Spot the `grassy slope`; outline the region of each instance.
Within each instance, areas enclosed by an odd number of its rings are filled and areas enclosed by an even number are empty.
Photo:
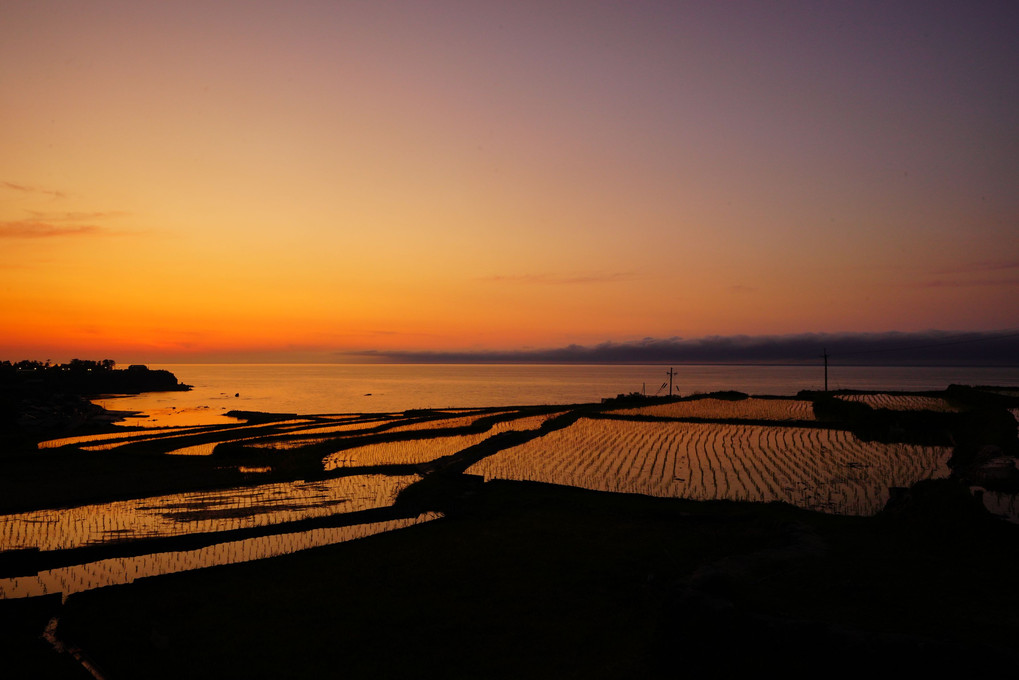
[[[162,577],[71,596],[63,618],[62,634],[85,648],[112,677],[585,677],[665,677],[753,670],[773,666],[788,674],[811,674],[835,662],[842,668],[932,670],[976,664],[985,670],[1009,663],[1019,631],[1019,595],[1009,579],[1019,551],[1016,529],[966,512],[930,512],[921,499],[897,513],[878,518],[830,517],[779,505],[692,502],[606,494],[522,483],[492,482],[451,518],[424,526],[270,560]]]

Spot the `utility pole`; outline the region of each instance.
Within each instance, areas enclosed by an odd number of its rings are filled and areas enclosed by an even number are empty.
[[[673,397],[673,378],[675,374],[674,370],[671,366],[667,374],[669,377],[669,397]]]
[[[828,359],[829,355],[826,350],[826,348],[823,349],[824,369],[824,390],[826,394],[828,391]]]

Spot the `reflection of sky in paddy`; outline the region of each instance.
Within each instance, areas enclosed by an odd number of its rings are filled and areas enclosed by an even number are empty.
[[[105,433],[76,436],[40,441],[37,446],[38,449],[45,449],[56,448],[67,445],[94,446],[104,442],[119,443],[126,443],[165,437],[180,436],[210,431],[213,429],[205,425],[198,427],[162,428],[116,431]]]
[[[415,464],[433,460],[460,452],[489,438],[507,431],[526,431],[538,429],[545,422],[558,414],[535,415],[496,423],[489,429],[481,433],[473,433],[449,436],[376,443],[363,446],[344,449],[326,456],[323,461],[324,470],[330,471],[345,467],[358,466],[371,466],[397,464]]]
[[[35,575],[0,579],[0,599],[10,599],[43,595],[60,592],[66,597],[71,594],[105,586],[129,583],[141,578],[277,556],[315,547],[338,543],[408,526],[440,517],[434,513],[426,513],[416,517],[333,528],[327,528],[226,542],[194,550],[166,552],[130,557],[108,559],[84,564],[43,571]]]
[[[5,550],[32,548],[58,550],[117,541],[223,531],[261,526],[388,506],[400,490],[417,480],[417,476],[356,475],[312,482],[301,481],[274,483],[220,490],[184,493],[60,509],[43,510],[0,516],[0,546]]]
[[[248,446],[263,448],[284,449],[330,439],[330,437],[319,439],[289,439],[294,435],[303,436],[322,433],[339,434],[377,428],[383,421],[372,419],[342,424],[333,424],[317,427],[310,427],[306,424],[281,426],[276,423],[260,426],[271,432],[259,432],[247,427],[243,432],[254,432],[242,437],[231,437],[228,433],[215,441],[182,448],[166,452],[173,455],[211,455],[217,444],[227,442],[243,442]]]
[[[38,449],[50,449],[72,444],[86,451],[96,451],[111,450],[127,444],[133,444],[145,441],[162,441],[201,434],[215,438],[215,442],[226,441],[234,441],[307,428],[316,421],[305,419],[297,419],[289,421],[250,425],[246,423],[231,426],[219,427],[202,426],[194,427],[165,427],[77,436],[43,441],[38,444]]]

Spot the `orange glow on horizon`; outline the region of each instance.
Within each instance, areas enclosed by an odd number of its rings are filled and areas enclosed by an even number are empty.
[[[854,331],[987,330],[1013,327],[1019,238],[1012,120],[999,111],[1014,110],[1012,16],[911,15],[893,7],[793,12],[783,21],[751,3],[734,10],[581,3],[567,11],[483,4],[451,10],[411,3],[358,4],[194,3],[116,5],[88,11],[41,0],[5,8],[0,26],[0,69],[7,93],[0,146],[0,359],[56,355],[321,358],[365,350],[517,349],[655,338]],[[965,19],[981,30],[980,51],[944,26]]]

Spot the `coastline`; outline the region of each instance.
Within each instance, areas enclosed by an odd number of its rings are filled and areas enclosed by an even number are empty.
[[[75,426],[69,427],[66,416],[50,429],[16,427],[5,432],[8,442],[3,458],[8,473],[0,481],[0,513],[149,496],[155,494],[225,487],[255,483],[241,468],[258,468],[273,464],[263,453],[230,444],[246,430],[276,423],[285,430],[288,421],[323,419],[329,423],[334,416],[284,414],[255,411],[229,411],[233,422],[189,428],[145,428],[141,422],[132,427],[112,424],[133,416],[133,412],[107,410],[78,396],[55,395],[58,400],[71,399]],[[955,385],[944,390],[881,392],[885,394],[952,400],[973,413],[899,412],[853,404],[836,397],[873,394],[869,391],[802,392],[797,399],[809,402],[823,426],[848,430],[867,441],[952,444],[955,474],[969,477],[976,485],[1013,492],[1019,489],[1019,474],[1012,466],[995,467],[994,460],[1019,454],[1014,418],[1007,409],[1019,410],[1019,391],[1012,387],[992,388],[997,392]],[[154,435],[129,446],[84,455],[73,445],[38,451],[38,441],[68,436],[148,432]],[[572,412],[590,414],[635,403],[655,403],[663,400],[633,393],[586,404],[490,407],[474,411],[534,413]],[[287,462],[258,477],[258,481],[289,481],[298,475],[316,477],[322,474],[319,448],[311,447],[284,458]],[[190,435],[173,437],[174,447],[210,442],[218,455],[204,456],[165,455],[171,448],[161,444],[161,435],[173,435],[178,429]],[[387,440],[385,421],[418,413],[410,410],[402,414],[359,413],[348,416],[371,420],[381,418],[379,435],[362,439],[366,442]],[[664,399],[679,403],[719,397],[734,401],[751,399],[746,393],[730,391]],[[425,421],[442,417],[446,409],[421,409]],[[753,423],[745,419],[714,418],[705,422]],[[780,401],[792,399],[784,396],[759,396],[753,398]],[[87,485],[75,484],[80,476],[90,481]],[[679,419],[696,423],[704,419],[686,417]],[[980,415],[989,408],[998,415]]]
[[[475,408],[495,405],[570,404],[596,402],[607,396],[638,391],[651,395],[667,396],[669,365],[346,365],[193,365],[165,365],[183,381],[195,385],[192,391],[121,399],[107,405],[113,408],[148,411],[159,424],[174,424],[183,418],[170,410],[208,417],[205,422],[215,422],[218,415],[232,409],[292,413],[375,413],[398,412],[416,408]],[[674,386],[677,394],[688,395],[734,389],[752,395],[794,396],[802,390],[824,390],[823,366],[677,365]],[[829,389],[900,391],[942,390],[951,384],[1001,384],[1019,386],[1019,368],[877,367],[830,367]]]
[[[146,366],[137,365],[124,369],[113,369],[113,362],[98,362],[75,360],[67,365],[52,365],[26,361],[16,363],[4,362],[0,367],[0,441],[5,455],[24,450],[35,441],[73,432],[100,431],[137,414],[127,410],[108,410],[94,401],[113,395],[135,395],[147,392],[188,392],[192,387],[181,382],[168,370],[149,370]]]
[[[483,591],[498,601],[481,619],[485,626],[524,628],[550,595],[539,583],[546,578],[571,608],[549,618],[597,640],[599,628],[624,636],[631,651],[619,656],[572,639],[554,651],[527,637],[520,658],[564,664],[579,651],[633,674],[655,677],[679,638],[700,641],[684,648],[694,664],[707,664],[735,636],[766,639],[776,655],[793,654],[806,640],[819,651],[803,658],[812,661],[862,648],[871,663],[883,655],[914,664],[920,651],[934,649],[954,663],[977,653],[994,665],[1015,662],[1017,629],[1006,613],[1015,602],[996,591],[973,596],[972,584],[987,579],[986,564],[1010,565],[1019,554],[1019,529],[989,514],[970,490],[976,484],[1016,491],[1016,467],[1002,464],[1018,455],[1015,390],[986,390],[955,386],[934,392],[894,392],[922,406],[939,399],[952,407],[942,412],[869,406],[865,390],[765,398],[732,391],[660,400],[633,393],[595,403],[476,409],[466,412],[437,409],[338,417],[244,412],[239,424],[158,430],[110,450],[86,451],[74,444],[5,457],[4,499],[10,508],[55,507],[200,489],[218,489],[373,473],[421,475],[385,513],[440,512],[445,518],[424,525],[290,556],[159,577],[72,595],[64,606],[42,599],[39,606],[61,616],[57,634],[124,676],[184,673],[183,666],[161,667],[164,649],[151,640],[201,637],[182,647],[169,643],[179,663],[210,657],[224,677],[261,670],[215,652],[226,647],[245,657],[269,658],[273,668],[314,675],[331,661],[291,636],[293,602],[329,609],[366,597],[386,609],[388,619],[435,646],[439,635],[470,641],[479,651],[466,666],[455,665],[447,677],[469,677],[479,669],[500,676],[488,659],[508,660],[501,638],[477,638],[467,622],[479,620],[474,603]],[[656,498],[526,482],[482,479],[466,472],[471,465],[504,449],[571,428],[574,423],[606,420],[656,427],[675,423],[708,428],[749,427],[844,431],[863,442],[920,442],[952,445],[951,477],[918,483],[895,493],[885,509],[874,516],[840,516],[774,503]],[[156,551],[192,550],[209,544],[361,519],[342,516],[240,532],[180,536],[77,549],[0,554],[4,572],[30,574],[67,564]],[[473,434],[483,434],[478,444],[426,463],[322,471],[322,456],[347,437],[360,446]],[[362,622],[354,629],[332,618],[321,630],[363,641],[364,649],[346,649],[352,667],[368,669],[389,624]],[[725,415],[730,405],[746,412],[811,403],[813,421]],[[441,658],[418,649],[389,659],[396,674],[419,668],[438,674]],[[246,443],[253,436],[308,438],[294,450],[261,450]],[[393,592],[390,578],[426,581],[436,594]],[[539,429],[484,434],[501,423],[544,417]],[[434,630],[421,630],[415,610],[449,618]],[[912,608],[882,622],[891,593]],[[981,607],[976,633],[958,625],[973,603]],[[210,456],[165,455],[181,445],[209,447]],[[359,595],[320,575],[338,573],[359,584]],[[339,428],[332,443],[315,444],[314,429]],[[174,608],[189,592],[206,599],[204,605]],[[648,639],[633,639],[621,623],[635,621]],[[935,589],[953,600],[947,608],[929,600]],[[238,604],[257,582],[261,592],[251,604]],[[868,590],[847,592],[862,578],[870,579]],[[646,598],[659,603],[649,608],[624,604]],[[599,611],[589,610],[591,589],[598,593]],[[827,631],[819,638],[805,636],[803,627]],[[576,577],[594,564],[594,581]],[[136,640],[125,621],[140,621]],[[508,574],[533,574],[514,585]],[[216,631],[202,623],[215,611]],[[271,619],[253,631],[246,621]],[[443,559],[414,560],[433,551]],[[352,562],[380,571],[360,573]],[[25,652],[13,649],[8,658],[23,659]],[[831,587],[833,572],[845,586]],[[676,415],[658,411],[691,408]],[[805,598],[802,586],[818,589]]]

